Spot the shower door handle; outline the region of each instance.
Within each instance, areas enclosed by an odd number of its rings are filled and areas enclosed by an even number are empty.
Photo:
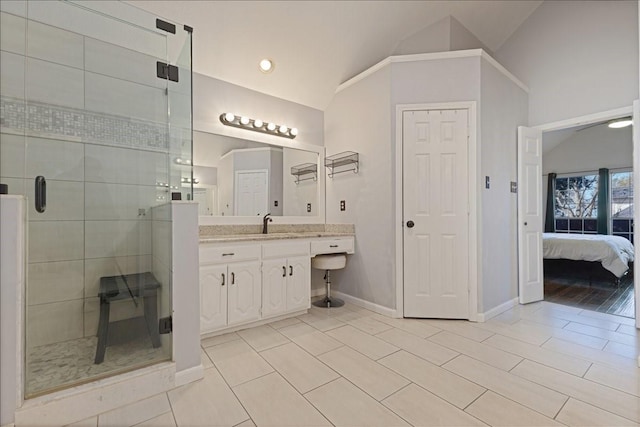
[[[38,213],[43,213],[46,209],[46,180],[44,176],[37,176],[35,179],[35,208]]]

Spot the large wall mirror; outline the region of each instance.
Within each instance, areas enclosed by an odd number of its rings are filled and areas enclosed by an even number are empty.
[[[298,143],[286,142],[281,145],[272,145],[254,141],[216,134],[194,131],[193,146],[193,199],[199,203],[200,225],[258,223],[267,212],[276,218],[276,222],[313,223],[324,222],[324,173],[322,165],[323,147]]]

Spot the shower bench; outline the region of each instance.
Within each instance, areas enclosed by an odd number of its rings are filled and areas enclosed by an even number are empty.
[[[160,342],[157,313],[157,295],[160,284],[150,272],[115,276],[101,277],[99,294],[100,302],[100,313],[98,329],[98,341],[94,363],[99,365],[103,362],[108,339],[109,328],[110,302],[131,298],[137,303],[136,298],[142,298],[144,307],[144,319],[154,348],[160,347]]]

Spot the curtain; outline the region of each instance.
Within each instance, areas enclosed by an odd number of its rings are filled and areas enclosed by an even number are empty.
[[[556,173],[549,173],[548,176],[547,194],[546,207],[545,223],[544,232],[555,232],[555,182],[557,175]]]
[[[609,170],[605,168],[599,169],[597,212],[597,234],[609,234],[609,220],[608,216],[609,206]]]

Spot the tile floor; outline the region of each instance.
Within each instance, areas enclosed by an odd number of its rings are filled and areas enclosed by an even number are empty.
[[[637,366],[640,336],[631,319],[544,302],[514,308],[483,324],[460,321],[391,319],[352,305],[330,310],[312,308],[308,314],[239,332],[202,340],[202,356],[205,379],[83,422],[76,425],[215,426],[436,426],[487,425],[506,426],[589,425],[612,426],[640,425],[640,370]]]

